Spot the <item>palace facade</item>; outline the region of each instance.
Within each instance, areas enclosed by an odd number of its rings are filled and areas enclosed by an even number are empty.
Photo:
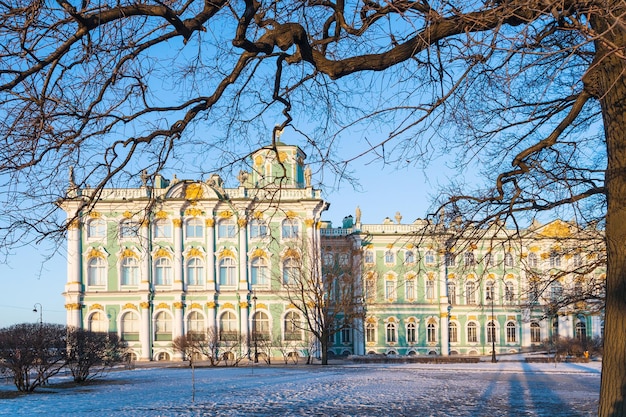
[[[240,172],[237,187],[228,188],[217,174],[205,181],[167,180],[157,175],[152,184],[145,177],[138,188],[102,189],[93,205],[85,204],[95,190],[71,188],[62,206],[68,216],[68,267],[65,293],[68,325],[99,331],[117,332],[126,342],[137,360],[166,360],[180,358],[171,341],[190,332],[202,333],[210,329],[221,344],[221,354],[249,356],[253,348],[273,357],[285,354],[303,356],[315,351],[316,345],[306,327],[306,319],[289,289],[294,275],[302,273],[303,265],[313,277],[319,272],[327,284],[333,267],[350,265],[354,304],[359,312],[332,337],[331,352],[337,355],[376,353],[403,355],[478,355],[525,351],[554,336],[587,338],[602,336],[602,311],[590,302],[558,302],[577,292],[602,291],[603,267],[588,268],[602,253],[601,231],[558,220],[542,225],[535,223],[525,230],[510,230],[498,223],[455,240],[455,225],[418,220],[405,225],[400,214],[379,224],[361,224],[361,209],[344,219],[340,228],[321,218],[329,205],[311,185],[311,173],[304,163],[306,156],[297,146],[279,144],[261,149],[252,155],[251,172]]]

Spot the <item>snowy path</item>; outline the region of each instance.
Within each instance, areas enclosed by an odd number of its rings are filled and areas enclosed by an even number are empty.
[[[190,368],[170,369],[140,369],[110,373],[106,382],[85,387],[63,388],[52,387],[35,394],[0,400],[0,415],[23,416],[45,415],[64,416],[293,416],[544,416],[582,417],[596,414],[600,379],[600,364],[529,364],[514,362],[493,364],[487,363],[463,365],[388,365],[320,366],[196,369],[196,401],[191,403],[191,372]],[[15,390],[12,386],[4,385],[0,391]]]

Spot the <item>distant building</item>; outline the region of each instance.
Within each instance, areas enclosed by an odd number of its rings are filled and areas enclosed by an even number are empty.
[[[305,266],[313,277],[320,270],[326,285],[335,285],[334,266],[350,267],[351,274],[338,274],[353,281],[353,305],[359,312],[358,317],[342,322],[332,341],[331,352],[337,355],[375,353],[406,355],[489,354],[494,343],[497,353],[519,352],[555,335],[574,337],[602,336],[602,312],[588,303],[558,301],[603,281],[603,268],[587,268],[601,245],[600,232],[557,220],[544,226],[536,224],[518,232],[495,226],[470,239],[451,241],[453,227],[420,220],[404,225],[400,214],[379,224],[361,224],[361,210],[345,218],[340,229],[321,219],[328,204],[311,185],[310,170],[304,164],[306,155],[298,147],[278,143],[276,149],[265,147],[252,154],[252,171],[239,173],[237,188],[226,188],[218,174],[203,182],[158,178],[150,185],[144,177],[139,188],[104,189],[91,209],[82,209],[83,199],[95,191],[72,188],[62,207],[68,214],[68,268],[65,292],[68,325],[99,331],[117,332],[128,344],[137,360],[167,360],[181,358],[172,347],[172,340],[189,332],[201,333],[210,328],[222,343],[219,354],[249,356],[253,350],[262,355],[307,355],[315,350],[301,310],[288,290],[291,278]],[[331,306],[334,294],[341,294],[339,288],[328,292]]]

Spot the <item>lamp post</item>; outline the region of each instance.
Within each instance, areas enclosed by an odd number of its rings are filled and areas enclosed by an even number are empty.
[[[253,303],[253,311],[252,330],[253,334],[254,350],[254,363],[258,363],[258,350],[257,341],[256,320],[256,307],[257,299],[256,292],[254,292],[252,297]]]
[[[33,312],[37,313],[38,311],[39,313],[39,322],[41,326],[43,323],[42,316],[43,312],[43,308],[41,304],[39,303],[35,303],[34,305]],[[39,309],[36,307],[39,306]]]
[[[489,290],[487,294],[487,300],[491,302],[491,325],[489,329],[492,343],[492,354],[491,363],[496,363],[497,362],[495,350],[495,342],[496,330],[494,314],[494,302],[493,285]]]

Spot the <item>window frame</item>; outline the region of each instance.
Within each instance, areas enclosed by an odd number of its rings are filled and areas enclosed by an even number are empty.
[[[237,265],[234,257],[227,256],[220,259],[218,263],[218,271],[219,287],[235,287],[237,284]]]
[[[194,239],[198,240],[199,239],[204,239],[204,225],[201,219],[196,217],[188,219],[185,223],[185,238],[190,240]]]

